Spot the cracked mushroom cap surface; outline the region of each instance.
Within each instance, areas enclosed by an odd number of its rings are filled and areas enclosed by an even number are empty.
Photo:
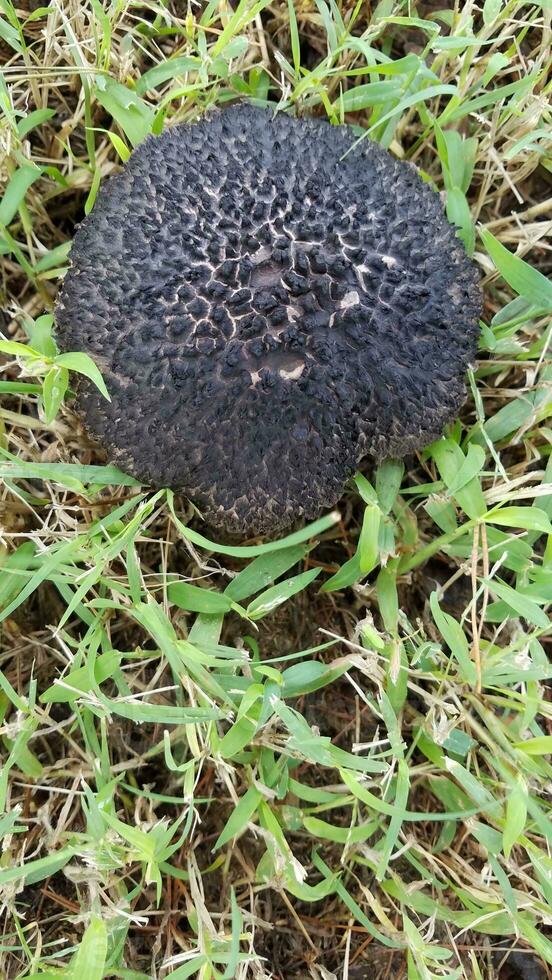
[[[368,138],[358,142],[353,130],[242,105],[212,114],[195,124],[180,124],[142,142],[123,169],[101,188],[94,209],[78,228],[56,313],[56,336],[61,350],[85,350],[101,368],[112,399],[110,403],[84,378],[77,382],[77,409],[87,429],[119,466],[148,486],[170,486],[188,495],[211,525],[243,535],[274,533],[335,504],[362,457],[400,457],[438,437],[465,399],[464,375],[475,357],[481,301],[476,270],[444,214],[439,196],[424,184],[412,165],[401,163]]]

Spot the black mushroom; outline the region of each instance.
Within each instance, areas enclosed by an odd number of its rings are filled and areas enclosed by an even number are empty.
[[[86,350],[102,369],[112,399],[110,403],[86,380],[79,382],[77,406],[86,427],[119,466],[150,486],[170,486],[188,495],[212,525],[241,534],[274,533],[335,503],[362,457],[400,457],[438,437],[465,399],[464,373],[475,357],[481,299],[476,270],[445,216],[439,197],[422,181],[413,166],[401,163],[368,138],[358,142],[351,129],[240,105],[146,139],[121,172],[101,189],[94,209],[77,230],[57,311],[57,339],[62,350]]]

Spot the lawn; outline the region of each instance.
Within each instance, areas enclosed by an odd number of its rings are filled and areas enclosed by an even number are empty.
[[[544,980],[552,975],[552,716],[549,607],[552,603],[552,363],[550,359],[552,180],[550,81],[552,3],[493,0],[461,3],[327,0],[153,1],[0,0],[0,348],[3,364],[0,417],[0,753],[0,974],[8,980],[42,978],[325,980]],[[58,353],[53,335],[54,309],[76,225],[92,210],[100,186],[119,171],[141,139],[240,99],[336,125],[346,122],[415,167],[442,198],[449,218],[479,268],[485,299],[477,366],[467,378],[468,399],[441,439],[406,460],[362,465],[335,510],[277,540],[230,541],[214,533],[185,497],[136,485],[87,437],[71,407],[75,372],[102,378],[85,355]]]

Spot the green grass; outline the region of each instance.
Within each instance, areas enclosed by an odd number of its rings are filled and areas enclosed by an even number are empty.
[[[4,324],[0,459],[1,499],[0,806],[0,969],[6,978],[282,978],[502,978],[552,975],[552,828],[550,813],[552,707],[549,698],[552,583],[552,510],[550,313],[551,114],[549,105],[550,3],[489,0],[451,5],[326,0],[185,4],[62,2],[34,9],[0,0],[0,181],[0,239]],[[138,487],[88,442],[71,411],[71,370],[102,380],[85,355],[57,355],[51,332],[56,292],[65,270],[73,227],[92,207],[99,188],[144,136],[239,98],[343,122],[413,163],[446,200],[447,214],[481,269],[486,301],[478,362],[460,420],[417,457],[358,473],[336,511],[283,540],[225,545],[213,540],[187,501]]]

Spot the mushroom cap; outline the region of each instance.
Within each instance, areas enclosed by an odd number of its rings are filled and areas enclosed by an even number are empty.
[[[481,300],[476,270],[444,214],[440,199],[408,164],[397,162],[385,149],[345,127],[240,105],[147,138],[134,152],[126,166],[100,190],[94,209],[77,230],[56,314],[58,344],[64,350],[85,350],[102,369],[112,401],[108,403],[86,378],[78,381],[77,406],[86,427],[121,468],[150,486],[170,486],[188,495],[212,525],[241,534],[273,533],[336,502],[362,457],[400,457],[438,437],[465,399],[464,374],[475,356]]]

